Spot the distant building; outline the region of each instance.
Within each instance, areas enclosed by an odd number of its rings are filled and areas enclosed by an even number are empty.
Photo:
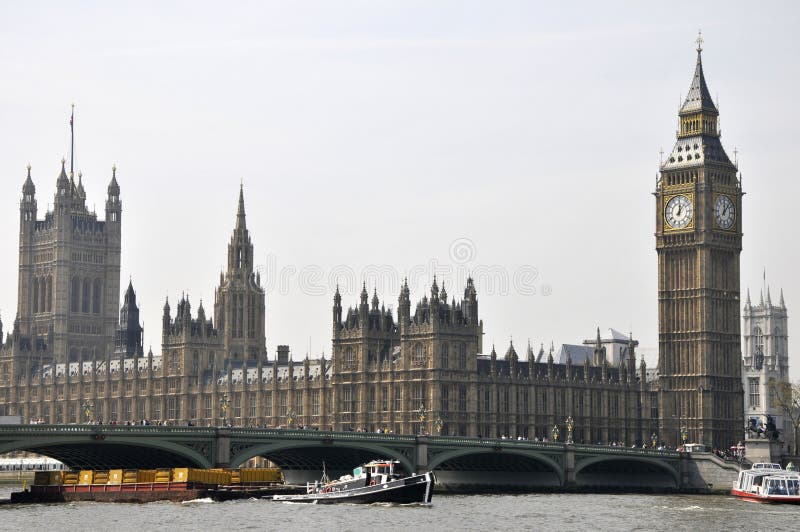
[[[773,305],[769,288],[766,287],[766,298],[763,289],[758,304],[751,305],[749,290],[743,310],[743,343],[742,380],[745,393],[744,418],[748,424],[765,427],[768,415],[773,418],[777,429],[781,431],[784,441],[789,441],[793,432],[791,424],[774,402],[774,393],[771,389],[771,381],[789,381],[788,332],[788,317],[782,289],[778,305]]]

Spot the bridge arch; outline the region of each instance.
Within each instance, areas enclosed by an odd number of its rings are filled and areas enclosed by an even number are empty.
[[[574,471],[576,484],[603,487],[630,488],[678,488],[680,484],[680,473],[666,461],[655,457],[637,456],[612,456],[604,455],[584,458],[577,463]]]
[[[429,463],[428,468],[434,471],[443,485],[459,489],[470,490],[469,484],[474,481],[474,476],[471,472],[480,471],[483,482],[504,489],[525,489],[535,487],[557,488],[564,485],[565,475],[562,466],[554,459],[544,454],[528,450],[503,448],[501,452],[488,448],[449,450],[436,455]]]
[[[88,469],[123,468],[147,468],[189,466],[205,468],[214,467],[207,458],[197,451],[179,443],[153,438],[128,438],[115,436],[112,441],[97,441],[88,439],[85,433],[77,436],[54,438],[30,438],[23,440],[13,440],[0,443],[0,454],[15,451],[26,451],[33,452],[59,460],[71,468]]]
[[[415,473],[415,468],[413,462],[398,450],[393,448],[366,442],[351,441],[330,443],[323,443],[316,441],[300,441],[294,440],[257,444],[242,450],[232,457],[230,467],[239,467],[246,461],[259,456],[267,458],[282,467],[317,470],[321,470],[322,462],[326,456],[343,457],[349,456],[353,458],[344,469],[348,470],[370,459],[377,459],[381,458],[398,460],[404,469],[410,473]]]

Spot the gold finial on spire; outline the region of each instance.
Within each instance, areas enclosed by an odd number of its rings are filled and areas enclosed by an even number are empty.
[[[31,168],[31,164],[29,162],[26,167],[27,171],[27,176],[30,177]]]
[[[698,29],[698,36],[696,40],[697,45],[697,49],[696,49],[698,53],[702,52],[702,45],[704,41],[702,37],[702,31]]]
[[[116,169],[117,169],[115,164],[113,164],[112,167],[112,177],[115,177]]]

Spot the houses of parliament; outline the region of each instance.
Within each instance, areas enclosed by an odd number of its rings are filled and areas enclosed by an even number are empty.
[[[117,422],[159,420],[172,424],[297,427],[494,437],[552,438],[566,435],[565,419],[572,418],[574,441],[590,443],[616,441],[639,445],[654,438],[674,446],[681,438],[725,448],[742,438],[743,420],[741,372],[739,274],[741,243],[742,192],[737,170],[720,143],[718,111],[705,82],[700,45],[688,96],[679,111],[680,128],[674,149],[662,166],[655,193],[656,250],[658,254],[659,362],[655,373],[637,359],[635,339],[620,340],[613,354],[599,336],[580,350],[508,346],[500,351],[483,343],[483,323],[479,311],[479,287],[469,278],[457,300],[433,278],[429,292],[414,301],[406,282],[398,295],[396,315],[365,285],[356,304],[345,309],[337,287],[330,315],[332,350],[331,358],[293,360],[287,345],[268,353],[265,332],[265,292],[254,268],[254,247],[246,222],[244,193],[240,188],[225,270],[219,277],[212,309],[194,308],[186,297],[163,306],[160,354],[145,353],[136,292],[129,282],[119,309],[122,205],[115,169],[110,175],[104,220],[86,209],[83,176],[67,174],[64,161],[57,178],[53,208],[40,217],[31,169],[23,183],[20,205],[18,302],[16,316],[0,347],[0,413],[50,423]]]

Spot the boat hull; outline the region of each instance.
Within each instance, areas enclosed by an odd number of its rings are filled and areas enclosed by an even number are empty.
[[[733,489],[731,492],[732,495],[744,500],[766,503],[789,504],[800,504],[800,496],[765,495],[747,492],[741,490]]]
[[[273,495],[273,501],[325,504],[347,503],[360,504],[387,503],[400,504],[431,504],[434,480],[433,474],[429,472],[423,475],[416,475],[385,483],[347,490],[294,495]]]

